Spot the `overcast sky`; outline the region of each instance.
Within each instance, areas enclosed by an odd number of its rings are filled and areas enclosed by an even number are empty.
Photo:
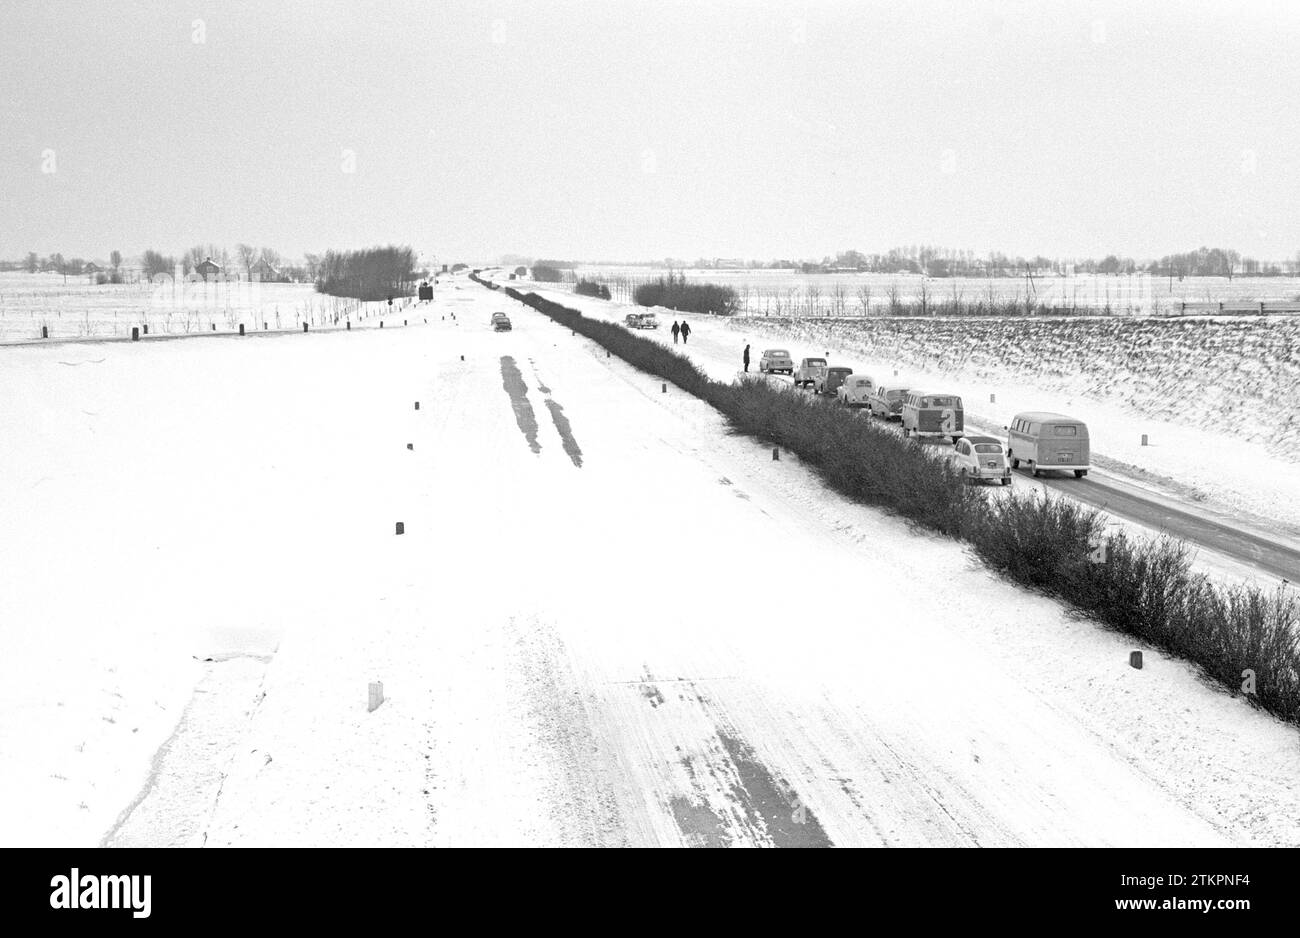
[[[724,2],[285,2],[84,2],[5,0],[0,7],[0,258],[36,252],[105,259],[110,250],[181,252],[191,244],[251,242],[289,254],[382,242],[407,243],[442,260],[487,260],[505,252],[568,258],[818,257],[851,247],[871,252],[914,243],[1054,256],[1129,254],[1140,258],[1209,244],[1277,260],[1300,251],[1300,3]]]

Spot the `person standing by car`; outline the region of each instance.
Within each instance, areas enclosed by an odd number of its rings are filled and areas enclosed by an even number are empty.
[[[750,346],[748,343],[743,350],[743,359],[744,371],[747,373],[749,369],[750,361]]]
[[[677,321],[673,321],[671,328],[672,337],[675,345],[678,341],[681,329]]]
[[[691,330],[687,322],[683,320],[680,327],[682,342],[686,343]]]

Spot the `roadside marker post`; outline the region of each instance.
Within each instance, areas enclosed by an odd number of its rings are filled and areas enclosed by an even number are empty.
[[[132,327],[131,340],[134,342],[139,340],[140,333],[138,327]]]
[[[1142,434],[1141,439],[1141,446],[1149,446],[1148,438],[1148,434]]]
[[[1130,651],[1129,662],[1130,666],[1135,669],[1143,669],[1143,653],[1139,650]]]
[[[772,451],[772,461],[779,461],[780,456],[779,453],[779,447],[774,447]]]
[[[404,534],[404,523],[399,521],[400,522],[396,522],[395,530],[395,534],[399,536]]]

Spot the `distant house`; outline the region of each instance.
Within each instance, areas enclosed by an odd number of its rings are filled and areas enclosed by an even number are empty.
[[[208,257],[202,262],[195,266],[195,273],[199,275],[203,280],[215,279],[220,276],[222,268]]]
[[[83,266],[83,273],[90,274],[95,274],[105,270],[103,268],[93,262],[89,262]]]
[[[252,265],[250,272],[252,278],[264,282],[273,282],[281,279],[281,273],[264,258],[260,258],[257,262]]]

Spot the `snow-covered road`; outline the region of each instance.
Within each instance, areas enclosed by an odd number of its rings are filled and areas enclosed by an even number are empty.
[[[1198,547],[1198,566],[1214,575],[1237,580],[1252,579],[1269,586],[1300,582],[1300,542],[1281,505],[1288,505],[1291,491],[1287,486],[1300,478],[1294,467],[1280,465],[1274,460],[1243,460],[1260,468],[1243,480],[1237,468],[1220,471],[1217,488],[1200,479],[1200,485],[1222,495],[1222,500],[1207,500],[1203,490],[1099,454],[1094,443],[1094,467],[1086,480],[1061,477],[1033,479],[1024,471],[1013,474],[1013,491],[1050,489],[1104,510],[1151,533],[1166,533]],[[731,381],[740,370],[739,352],[747,341],[744,334],[709,316],[691,317],[695,330],[688,343],[674,345],[675,351],[687,356],[714,379]],[[527,284],[521,286],[596,318],[620,322],[632,307],[577,295],[550,287]],[[860,362],[862,357],[818,346],[813,348],[787,338],[753,336],[752,371],[756,372],[762,347],[786,347],[794,357],[829,355],[832,362]],[[1177,457],[1181,450],[1231,460],[1232,447],[1224,440],[1215,442],[1199,438],[1197,443],[1161,450],[1165,471],[1184,472],[1188,462]],[[990,409],[1003,413],[1002,418],[991,418],[982,403],[978,415],[968,403],[966,422],[972,430],[1006,436],[999,422],[1010,412],[1005,404]],[[922,386],[955,389],[969,401],[983,400],[968,384],[946,377],[920,376]],[[914,373],[902,373],[881,361],[867,361],[868,372],[906,383],[919,379]],[[1275,507],[1269,518],[1249,514],[1240,507],[1242,491],[1251,491],[1258,501]],[[660,309],[661,329],[640,334],[673,346],[667,327],[676,314]],[[1117,432],[1103,433],[1093,432],[1112,441]],[[770,380],[789,384],[787,377],[771,376]],[[1025,407],[1025,390],[1017,395]],[[1131,416],[1121,422],[1129,428]]]
[[[82,765],[35,736],[58,712],[46,698],[0,715],[0,740],[34,785],[57,763],[72,785],[95,786],[108,767],[133,783],[115,803],[82,809],[69,799],[0,797],[0,843],[96,841],[134,799],[141,805],[122,827],[146,832],[193,822],[208,845],[1199,845],[1300,843],[1300,751],[1295,730],[1202,683],[1188,666],[1148,651],[1144,671],[1127,667],[1127,640],[1070,618],[1058,604],[999,582],[957,545],[836,497],[794,461],[727,432],[719,415],[515,302],[464,282],[440,285],[436,308],[457,318],[363,336],[308,336],[249,345],[245,378],[268,396],[234,393],[223,415],[189,398],[158,403],[163,424],[207,439],[223,467],[247,466],[240,480],[202,479],[186,516],[219,542],[200,546],[176,530],[169,569],[183,581],[139,610],[151,627],[120,633],[118,656],[149,656],[126,696],[147,699],[194,642],[158,645],[158,636],[260,629],[280,636],[257,699],[236,742],[210,755],[224,777],[198,819],[172,799],[135,797],[151,777],[171,777],[167,753],[154,753],[177,724],[152,727],[152,745]],[[33,639],[8,678],[33,694],[51,669],[77,669],[76,636],[93,631],[70,600],[53,616],[33,598],[4,608],[63,650],[51,664]],[[186,381],[209,392],[235,360],[214,343],[185,356]],[[142,382],[114,396],[116,433],[134,441],[147,435],[129,422],[148,389]],[[52,543],[3,556],[14,585],[58,556]],[[195,707],[169,748],[194,754],[208,729]],[[130,568],[153,544],[139,532],[118,541],[114,569]],[[216,571],[189,571],[192,555],[239,558]],[[199,472],[198,455],[163,458],[169,473]],[[167,504],[116,520],[128,526],[166,518]],[[67,454],[91,487],[99,456]],[[515,320],[512,333],[491,333],[486,319],[499,308]],[[367,682],[383,681],[387,702],[367,714]],[[38,433],[15,421],[16,446],[38,448]],[[75,732],[108,731],[87,706]],[[87,695],[104,681],[93,663],[80,676]],[[79,536],[111,550],[111,532],[85,529]],[[257,557],[280,558],[279,576],[259,574]],[[63,419],[82,402],[72,393],[49,419]],[[149,353],[161,364],[183,344]],[[32,367],[32,382],[59,366]],[[67,574],[95,564],[87,554]]]

